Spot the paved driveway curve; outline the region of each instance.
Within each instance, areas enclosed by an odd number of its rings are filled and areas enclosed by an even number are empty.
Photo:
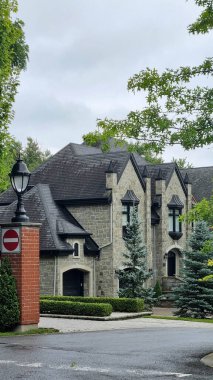
[[[172,320],[167,320],[147,318],[141,318],[125,320],[109,321],[78,320],[74,319],[54,318],[41,317],[40,320],[39,327],[50,327],[58,329],[62,332],[69,332],[102,331],[122,329],[137,329],[160,328],[178,328],[185,327],[192,328],[213,329],[213,325],[209,323],[197,322],[180,321]]]

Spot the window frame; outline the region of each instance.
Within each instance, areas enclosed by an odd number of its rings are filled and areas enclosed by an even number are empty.
[[[131,214],[133,210],[134,206],[136,209],[138,213],[138,204],[136,204],[133,202],[122,202],[122,234],[123,238],[125,238],[127,234],[127,225],[131,224]],[[123,223],[123,216],[126,215],[126,224]],[[128,208],[127,209],[125,212],[123,209],[124,206]]]
[[[80,256],[80,245],[78,241],[75,241],[73,244],[73,257],[75,258],[79,258]],[[76,244],[78,248],[77,249],[77,254],[75,254],[76,252],[75,248]]]
[[[173,240],[177,240],[183,235],[182,230],[182,223],[180,220],[178,221],[179,218],[182,214],[182,207],[168,207],[168,232],[170,236]],[[170,223],[170,218],[172,218],[172,229],[170,229],[171,221]],[[178,225],[178,229],[177,227]]]

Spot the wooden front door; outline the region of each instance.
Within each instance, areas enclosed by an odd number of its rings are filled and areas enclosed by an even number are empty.
[[[168,253],[168,276],[175,276],[176,272],[176,254],[172,251]]]
[[[68,296],[83,296],[84,294],[84,272],[80,270],[76,269],[72,269],[74,270],[70,270],[63,273],[63,295]]]

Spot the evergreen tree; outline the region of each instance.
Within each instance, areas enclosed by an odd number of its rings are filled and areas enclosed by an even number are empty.
[[[8,258],[4,258],[1,263],[0,270],[0,331],[6,331],[10,330],[15,327],[15,326],[19,321],[19,314],[20,316],[19,308],[19,304],[17,295],[15,278],[13,277],[10,262]]]
[[[213,249],[212,234],[204,221],[197,222],[197,223],[189,241],[189,246],[192,249],[185,252],[183,272],[183,282],[174,292],[175,304],[178,309],[176,315],[187,317],[204,318],[213,313],[213,281],[203,281],[205,277],[213,274],[213,267],[207,265],[213,257]]]
[[[146,305],[152,305],[154,293],[152,288],[146,289],[144,286],[146,282],[153,274],[147,270],[147,252],[146,247],[143,241],[141,226],[141,224],[138,219],[138,214],[137,209],[138,208],[134,207],[131,217],[131,223],[127,227],[127,233],[125,239],[125,243],[126,251],[123,255],[125,260],[124,259],[123,265],[125,269],[118,271],[118,276],[120,285],[119,292],[119,297],[136,298],[143,298]]]

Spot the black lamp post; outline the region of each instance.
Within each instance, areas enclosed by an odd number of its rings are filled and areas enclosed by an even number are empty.
[[[23,161],[19,155],[19,157],[13,167],[10,174],[9,174],[12,186],[17,195],[18,199],[17,208],[14,216],[11,221],[14,222],[28,222],[29,218],[26,214],[24,207],[23,199],[23,195],[26,190],[29,183],[31,173],[29,171],[26,165]]]

